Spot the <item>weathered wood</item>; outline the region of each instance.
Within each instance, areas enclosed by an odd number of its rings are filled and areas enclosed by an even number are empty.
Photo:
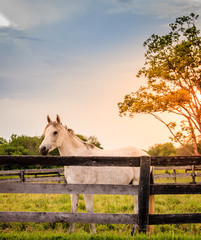
[[[140,163],[140,157],[108,157],[92,156],[88,157],[78,156],[74,157],[74,156],[69,157],[63,156],[0,156],[0,165],[9,166],[14,166],[12,165],[19,166],[41,165],[44,166],[70,166],[74,165],[79,166],[122,166],[139,167]]]
[[[56,175],[54,176],[48,176],[32,177],[24,177],[24,181],[22,181],[22,179],[18,177],[19,178],[3,178],[1,179],[0,177],[0,184],[4,183],[15,182],[44,182],[48,183],[55,182],[59,182],[63,181],[66,182],[65,177]]]
[[[51,222],[84,223],[100,223],[105,224],[109,223],[126,224],[137,224],[137,214],[100,214],[92,213],[94,214],[88,213],[72,213],[50,212],[0,212],[0,222]],[[195,213],[191,214],[149,214],[149,225],[172,224],[198,223],[201,223],[201,213]]]
[[[41,174],[45,173],[45,174],[49,173],[53,173],[57,174],[58,173],[62,173],[64,172],[64,168],[54,168],[52,169],[25,169],[25,174]]]
[[[25,178],[25,182],[44,182],[48,183],[48,182],[50,183],[51,182],[66,181],[65,178],[66,177],[59,177],[55,176],[49,177],[46,176],[42,177],[35,177],[37,178],[33,177],[27,177]]]
[[[106,224],[110,223],[119,224],[130,224],[137,223],[137,215],[135,214],[110,214],[82,213],[74,213],[54,212],[0,212],[0,222],[38,222],[36,223],[45,222],[51,222],[56,223],[60,222],[71,223],[93,223]]]
[[[191,169],[191,166],[189,165],[187,166],[177,166],[171,167],[173,166],[167,167],[154,167],[154,171],[163,170],[174,170],[172,169],[180,170],[184,170]]]
[[[139,213],[138,216],[139,217],[138,222],[138,231],[141,232],[146,232],[149,224],[149,205],[150,185],[150,170],[151,158],[147,156],[146,157],[142,157],[140,161],[140,176],[139,185],[138,208]]]
[[[149,217],[149,224],[152,225],[172,224],[177,224],[194,223],[201,223],[201,213],[195,213],[191,214],[150,214]]]
[[[138,193],[138,185],[120,185],[98,184],[92,185],[88,184],[42,184],[14,183],[3,183],[5,184],[0,184],[0,193],[40,193],[45,194],[43,193],[56,194],[78,194],[76,193],[85,194],[99,194],[130,195],[137,195]]]
[[[0,185],[1,183],[12,182],[21,182],[19,181],[28,182],[56,182],[65,181],[65,179],[63,175],[64,169],[62,168],[58,168],[60,169],[34,169],[14,170],[8,170],[0,171],[0,176],[4,177],[5,178],[0,178]],[[11,177],[12,175],[12,178],[8,178]]]
[[[49,178],[48,181],[51,181],[50,177],[54,178],[58,177],[59,174],[61,177],[60,181],[64,181],[63,176],[64,169],[62,168],[58,168],[60,169],[24,169],[24,173],[25,181],[31,181],[33,180],[29,177],[27,176],[31,175],[35,175],[35,177],[40,178],[42,182],[45,180],[41,179],[41,178],[45,178],[48,176]],[[192,173],[176,173],[176,175],[175,177],[175,173],[163,173],[159,174],[155,173],[154,176],[155,179],[160,178],[179,178],[192,177],[191,174]],[[4,176],[7,177],[11,176],[15,176],[19,177],[20,175],[21,170],[3,170],[5,171],[0,171],[0,176]],[[172,170],[174,169],[191,170],[188,168],[192,166],[188,166],[186,167],[181,166],[179,167],[158,167],[154,168],[155,171],[160,170]],[[197,177],[201,176],[201,173],[197,172],[196,171],[199,171],[200,169],[195,167],[195,172],[195,176]],[[0,179],[0,183],[1,181],[6,182],[14,182],[18,180],[11,180],[11,178],[5,178],[9,180],[7,181],[3,179]],[[39,180],[34,180],[34,182],[39,181],[37,182],[41,181],[38,179]],[[54,179],[53,178],[52,181],[57,181]],[[51,175],[53,176],[49,176],[47,175]]]
[[[140,163],[140,157],[106,157],[98,156],[84,157],[80,156],[75,157],[53,156],[5,156],[1,155],[0,158],[0,165],[9,166],[13,165],[20,166],[38,165],[53,166],[68,166],[72,165],[83,166],[134,166],[139,167]],[[151,166],[174,166],[197,165],[201,165],[201,156],[173,156],[169,157],[151,157]]]
[[[151,195],[172,194],[201,194],[201,184],[173,184],[175,183],[169,184],[169,183],[167,184],[151,184],[150,187],[150,193]]]
[[[191,173],[175,173],[177,174],[173,173],[166,173],[162,174],[154,174],[154,178],[175,178],[176,175],[176,178],[180,178],[191,177]]]
[[[22,177],[17,179],[7,179],[10,180],[25,181],[24,183],[4,183],[0,182],[0,193],[51,193],[70,194],[74,193],[97,194],[110,194],[139,195],[139,214],[103,214],[73,213],[25,212],[0,212],[0,222],[53,222],[70,222],[93,223],[103,223],[134,224],[139,223],[139,232],[146,232],[148,224],[152,225],[161,224],[188,223],[201,223],[201,213],[191,214],[165,214],[161,215],[153,214],[149,215],[148,211],[149,205],[149,195],[164,194],[201,194],[201,184],[150,184],[150,166],[168,166],[165,168],[182,169],[188,169],[182,166],[188,165],[188,166],[195,165],[194,173],[193,177],[197,177],[201,175],[200,173],[196,173],[196,169],[199,169],[201,162],[201,156],[186,157],[110,157],[68,157],[48,156],[44,157],[40,156],[0,156],[0,165],[11,166],[27,166],[31,165],[52,166],[67,166],[71,165],[82,166],[131,166],[141,167],[140,172],[140,179],[139,186],[134,185],[114,185],[62,184],[34,184],[26,183],[26,181],[31,181],[36,178],[28,177],[24,178],[25,175],[36,175],[45,174],[45,172],[37,173],[38,169],[33,171],[20,170],[17,175]],[[64,179],[57,176],[53,178],[52,174],[60,174],[63,170],[58,172],[53,169],[48,173],[50,177],[39,178],[35,181],[42,181],[56,180],[60,181]],[[176,177],[184,175],[179,173]],[[171,175],[175,178],[175,173]],[[13,174],[11,171],[9,174]]]
[[[6,183],[13,183],[20,182],[21,183],[22,182],[20,178],[10,178],[8,179],[0,179],[0,188]]]
[[[172,156],[170,157],[151,157],[151,166],[177,166],[194,165],[201,165],[201,156]]]

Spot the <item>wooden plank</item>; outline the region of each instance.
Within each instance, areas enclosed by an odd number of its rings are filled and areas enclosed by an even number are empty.
[[[0,155],[0,165],[9,166],[13,165],[20,166],[38,165],[53,166],[57,165],[58,166],[68,166],[72,165],[85,166],[134,166],[139,167],[140,161],[140,157],[115,157],[109,156],[111,157],[97,156],[86,157],[80,156],[69,157],[59,156],[6,156]],[[173,156],[169,157],[151,157],[151,166],[174,166],[197,165],[201,165],[201,156]]]
[[[62,173],[64,172],[64,168],[59,168],[55,169],[25,169],[23,170],[27,176],[29,174],[35,175],[33,174],[45,174],[43,173],[47,174],[52,173],[58,174],[56,173]],[[7,175],[19,175],[21,171],[22,170],[1,170],[0,172],[0,176]]]
[[[24,182],[33,182],[37,183],[36,182],[40,183],[44,182],[49,183],[54,182],[58,182],[62,181],[66,182],[65,177],[62,176],[58,177],[58,175],[54,175],[56,176],[52,176],[48,177],[50,176],[36,177],[25,177]],[[22,182],[21,177],[20,179],[18,175],[18,178],[4,178],[0,179],[0,184],[5,183],[18,182]]]
[[[171,170],[175,169],[178,170],[182,170],[191,169],[191,166],[189,165],[187,166],[176,166],[172,167],[174,166],[166,167],[154,167],[154,171],[163,170]]]
[[[12,183],[20,182],[21,183],[22,182],[21,178],[10,178],[8,179],[0,179],[0,189],[4,184],[8,183],[7,184],[9,183],[9,186],[11,182]]]
[[[55,168],[51,169],[25,169],[25,174],[31,173],[32,174],[36,174],[51,173],[62,173],[64,172],[64,168]]]
[[[154,178],[176,178],[174,177],[179,178],[191,177],[191,173],[175,173],[177,174],[173,173],[164,174],[166,173],[162,174],[154,174]]]
[[[65,178],[66,177],[60,177],[54,176],[52,177],[36,177],[38,178],[27,177],[25,178],[25,182],[47,182],[45,183],[51,182],[66,181]]]
[[[174,224],[198,223],[201,223],[201,213],[194,213],[192,214],[150,214],[149,217],[149,224],[151,225]]]
[[[141,232],[146,232],[149,224],[149,205],[150,185],[150,170],[151,158],[147,156],[146,157],[142,157],[140,161],[140,173],[139,188],[138,205],[139,217],[138,222],[138,231]]]
[[[173,169],[180,170],[185,170],[192,171],[192,166],[190,165],[186,165],[188,166],[177,166],[163,167],[154,167],[154,171],[163,170],[175,170]],[[195,166],[195,170],[201,171],[199,170],[201,170],[201,166],[200,165],[196,165],[198,166]]]
[[[0,176],[9,176],[18,175],[19,177],[20,173],[20,170],[1,170],[0,172]]]
[[[45,194],[43,193],[56,194],[78,194],[76,193],[85,194],[104,194],[123,195],[137,195],[138,193],[138,185],[120,185],[98,184],[94,184],[96,185],[90,184],[49,184],[19,183],[3,183],[5,184],[0,184],[0,193],[38,193]]]
[[[151,184],[150,189],[150,193],[151,195],[174,194],[201,194],[201,184],[177,184],[171,183],[173,184]]]
[[[169,157],[151,157],[151,165],[154,166],[178,166],[195,165],[201,165],[201,156],[173,156]]]
[[[135,167],[133,166],[139,167],[140,161],[140,157],[110,157],[94,156],[88,157],[78,156],[74,157],[74,156],[69,157],[59,156],[6,156],[2,156],[4,155],[0,156],[0,165],[9,166],[14,166],[12,165],[19,166],[39,165],[46,166],[99,166],[126,166]]]
[[[75,213],[53,212],[0,212],[0,222],[35,222],[39,223],[44,222],[50,222],[55,223],[59,222],[72,223],[93,223],[106,224],[110,223],[117,224],[137,224],[137,215],[135,214],[110,214],[88,213]]]

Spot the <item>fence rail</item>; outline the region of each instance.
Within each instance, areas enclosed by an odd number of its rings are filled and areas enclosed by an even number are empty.
[[[64,169],[62,168],[55,168],[51,169],[34,169],[12,170],[0,170],[0,183],[15,182],[65,182],[64,173]],[[162,178],[173,179],[175,183],[179,178],[192,178],[192,182],[194,183],[199,182],[196,178],[201,177],[201,165],[197,166],[191,165],[193,166],[165,167],[155,167],[154,170],[154,179],[164,179]],[[158,173],[158,171],[166,171],[162,173]],[[183,170],[183,172],[178,172],[179,169],[179,171]],[[169,170],[171,171],[173,172],[169,172]]]
[[[201,194],[201,184],[151,184],[150,179],[150,167],[153,166],[161,167],[166,166],[182,166],[201,165],[201,156],[189,157],[119,157],[58,157],[26,156],[0,156],[0,165],[7,166],[28,166],[32,165],[51,166],[68,166],[72,165],[87,166],[121,166],[140,167],[140,178],[139,185],[103,185],[99,184],[95,185],[87,184],[69,184],[59,183],[61,184],[28,183],[24,182],[20,183],[0,183],[0,193],[52,193],[69,194],[76,193],[113,194],[134,195],[138,195],[139,203],[139,214],[104,214],[100,213],[96,214],[86,213],[69,213],[35,212],[0,212],[0,222],[64,222],[97,223],[139,224],[139,231],[146,232],[148,224],[149,225],[179,223],[201,223],[201,213],[185,214],[148,214],[149,204],[149,195],[166,194]]]
[[[61,181],[65,182],[64,173],[64,169],[62,168],[55,168],[53,169],[33,169],[13,170],[1,170],[0,173],[0,183],[15,182],[61,182]]]

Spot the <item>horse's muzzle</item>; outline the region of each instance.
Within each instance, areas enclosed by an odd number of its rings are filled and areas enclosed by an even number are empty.
[[[49,149],[48,149],[44,146],[43,146],[39,148],[40,153],[43,155],[47,155],[49,151]]]

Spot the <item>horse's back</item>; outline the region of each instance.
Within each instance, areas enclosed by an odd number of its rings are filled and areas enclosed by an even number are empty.
[[[69,167],[64,167],[64,172],[68,183],[87,184],[128,184],[132,181],[138,182],[139,178],[139,169],[137,166],[136,168],[132,167],[91,167],[75,166],[71,166]],[[94,152],[94,156],[130,156],[141,156],[148,155],[147,153],[140,149],[133,147],[126,147],[128,148],[124,148],[113,150],[105,150]]]
[[[132,157],[146,156],[148,155],[145,151],[135,147],[124,147],[126,148],[122,148],[110,150],[104,150],[98,153],[99,154],[102,156],[125,156],[130,157],[134,156]]]

